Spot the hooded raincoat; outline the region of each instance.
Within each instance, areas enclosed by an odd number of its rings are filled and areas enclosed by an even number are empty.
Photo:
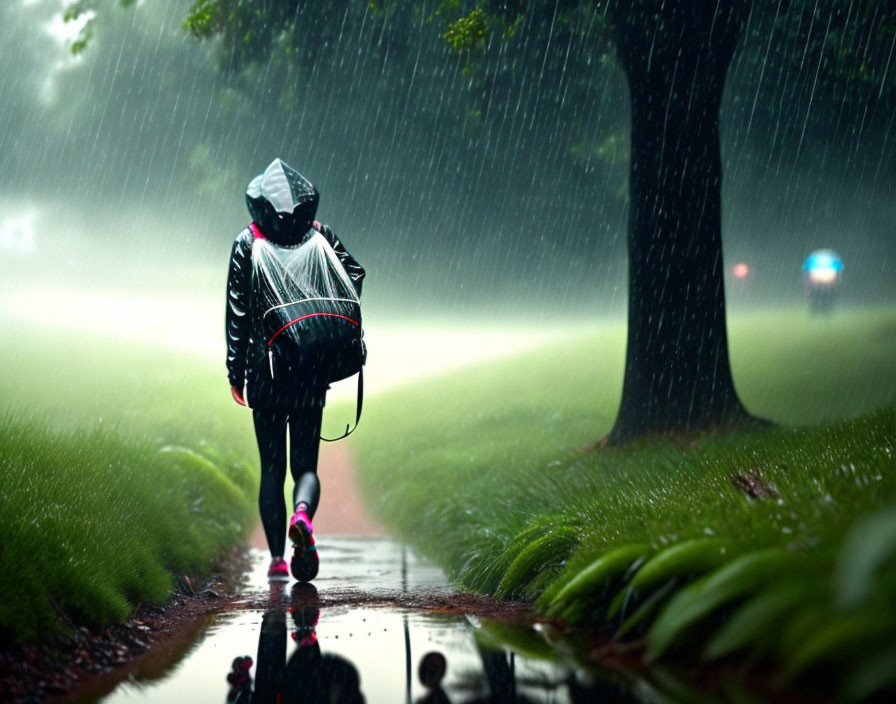
[[[253,408],[270,408],[291,409],[324,405],[326,387],[320,388],[311,381],[300,389],[282,387],[274,383],[267,360],[265,335],[262,328],[263,298],[255,288],[256,283],[253,276],[252,249],[254,236],[248,226],[237,235],[232,249],[227,286],[226,328],[228,377],[231,385],[244,391],[247,404]],[[246,196],[248,208],[253,221],[265,238],[280,247],[298,247],[317,232],[321,233],[333,249],[360,297],[365,271],[351,255],[330,228],[314,220],[320,196],[313,185],[296,171],[277,158],[266,170],[249,184]]]

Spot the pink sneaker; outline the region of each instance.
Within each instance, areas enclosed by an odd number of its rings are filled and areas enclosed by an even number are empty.
[[[288,535],[294,544],[303,543],[306,539],[305,535],[310,537],[314,530],[313,525],[306,512],[299,510],[294,513],[290,520],[289,525]],[[310,544],[313,544],[313,538]]]
[[[316,627],[318,623],[320,613],[319,609],[313,608],[291,610],[296,628],[291,635],[292,639],[301,647],[313,645],[317,642]]]
[[[319,560],[313,533],[313,526],[305,511],[298,511],[291,517],[288,535],[294,545],[293,554],[290,565],[293,576],[300,581],[306,582],[314,579],[317,575],[319,567]]]
[[[285,559],[281,557],[277,557],[272,559],[268,572],[268,577],[269,581],[289,581],[289,569]]]

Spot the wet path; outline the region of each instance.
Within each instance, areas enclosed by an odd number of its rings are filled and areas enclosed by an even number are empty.
[[[314,586],[295,582],[269,585],[266,579],[267,555],[253,548],[252,566],[241,598],[230,611],[191,626],[177,641],[153,649],[135,662],[124,679],[95,683],[92,690],[82,690],[74,701],[101,701],[105,704],[237,702],[260,704],[294,701],[377,702],[585,702],[576,693],[594,691],[588,677],[572,668],[541,659],[547,643],[528,622],[511,626],[525,616],[521,610],[454,593],[438,569],[422,561],[388,538],[322,538],[319,543],[323,565]],[[501,641],[513,627],[531,658],[514,652]],[[489,622],[490,610],[499,612],[501,620]]]
[[[65,704],[91,702],[107,704],[202,704],[206,703],[279,704],[294,702],[472,704],[476,702],[528,703],[629,702],[657,703],[695,700],[664,695],[641,674],[618,664],[597,668],[586,646],[534,622],[528,608],[455,592],[442,571],[386,536],[384,528],[367,514],[358,494],[349,443],[321,447],[321,464],[328,480],[342,488],[339,495],[325,491],[315,523],[322,568],[313,584],[267,582],[268,554],[260,525],[252,536],[249,567],[238,597],[226,611],[187,623],[178,636],[157,645],[123,668],[93,681],[62,700]]]

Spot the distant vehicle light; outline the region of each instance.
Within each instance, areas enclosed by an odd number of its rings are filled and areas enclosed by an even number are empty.
[[[832,286],[838,283],[843,267],[841,257],[831,250],[816,250],[810,254],[802,266],[810,283],[819,286]]]
[[[742,279],[746,278],[749,274],[749,268],[747,264],[743,262],[738,262],[733,268],[733,273],[734,277],[738,279]]]
[[[830,285],[836,283],[838,272],[833,268],[828,267],[824,268],[819,268],[811,269],[808,274],[811,281],[817,284]]]

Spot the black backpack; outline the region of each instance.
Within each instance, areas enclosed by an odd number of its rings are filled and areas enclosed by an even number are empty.
[[[303,297],[297,298],[297,291],[277,290],[277,299],[284,301],[266,308],[262,321],[272,379],[277,383],[299,388],[308,383],[322,387],[358,374],[358,384],[355,428],[346,427],[345,433],[336,438],[320,438],[327,442],[341,439],[353,432],[359,422],[363,403],[363,368],[366,352],[362,339],[362,325],[360,301],[355,298],[308,294],[321,293],[306,290]],[[266,239],[253,222],[249,227],[256,239]]]

